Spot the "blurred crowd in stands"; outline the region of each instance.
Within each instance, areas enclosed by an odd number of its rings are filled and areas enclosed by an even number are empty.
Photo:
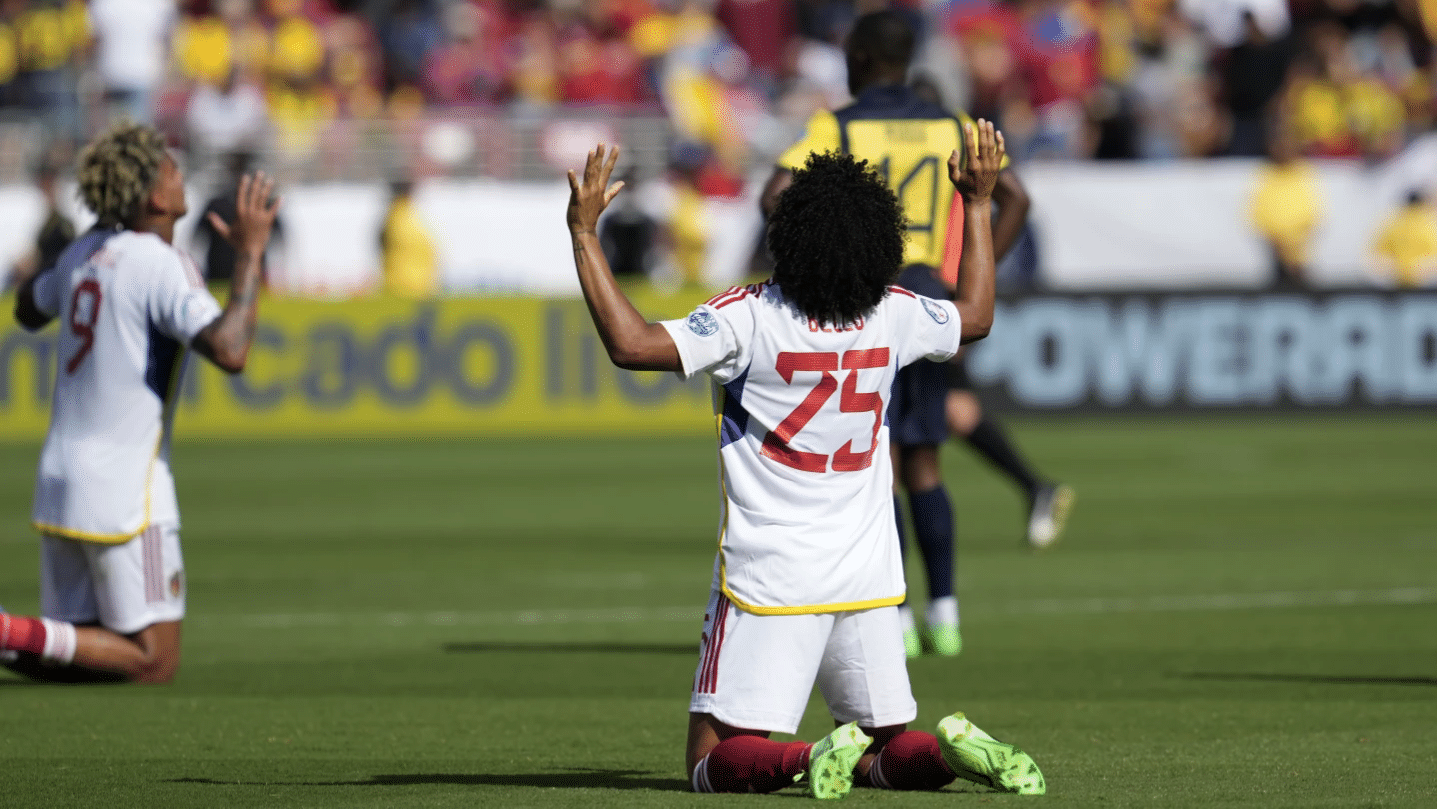
[[[408,120],[473,109],[507,119],[550,115],[557,108],[585,108],[608,115],[643,114],[667,117],[681,142],[713,160],[712,173],[732,175],[780,150],[815,108],[840,105],[848,98],[841,42],[855,16],[878,6],[871,0],[181,0],[0,0],[0,103],[7,114],[41,118],[59,139],[79,139],[114,112],[159,123],[179,142],[212,153],[271,146],[300,153],[316,149],[325,126],[332,121]],[[998,121],[1018,159],[1146,159],[1265,154],[1279,140],[1298,155],[1382,159],[1434,123],[1434,47],[1424,30],[1420,0],[941,0],[932,4],[895,0],[923,33],[915,80],[926,82],[949,104]]]
[[[517,177],[498,156],[517,141],[550,138],[562,147],[564,133],[517,137],[514,129],[558,118],[599,123],[569,141],[582,141],[618,121],[654,120],[665,129],[656,152],[683,190],[706,199],[737,196],[747,177],[793,141],[812,112],[848,101],[842,42],[855,16],[891,4],[876,0],[94,0],[0,0],[0,124],[43,125],[43,164],[67,164],[76,145],[117,115],[156,124],[206,166],[223,156],[262,152],[271,164],[349,166],[368,144],[390,164],[369,175],[395,179],[444,172],[470,160],[472,175]],[[1271,238],[1279,264],[1302,265],[1298,244],[1313,228],[1311,183],[1302,159],[1318,157],[1380,162],[1435,125],[1437,65],[1422,0],[892,0],[922,34],[913,76],[947,105],[998,121],[1016,160],[1155,160],[1225,156],[1268,157],[1254,226]],[[573,156],[544,142],[537,151],[555,171]],[[1261,222],[1279,208],[1289,212],[1282,222]]]

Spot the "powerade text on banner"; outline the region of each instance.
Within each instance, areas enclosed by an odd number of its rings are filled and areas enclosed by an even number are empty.
[[[967,365],[972,376],[993,404],[1032,410],[1356,408],[1437,406],[1437,294],[1355,292],[1322,294],[1073,295],[1008,300],[998,304],[992,335],[972,348]]]

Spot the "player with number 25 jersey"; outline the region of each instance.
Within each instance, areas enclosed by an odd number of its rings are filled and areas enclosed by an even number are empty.
[[[897,605],[904,596],[904,576],[893,514],[891,461],[887,449],[886,404],[897,369],[922,358],[940,362],[954,356],[962,341],[961,319],[953,303],[919,296],[895,286],[868,315],[841,326],[822,325],[798,312],[775,284],[732,288],[699,307],[685,319],[663,322],[678,349],[685,377],[706,372],[713,380],[724,500],[715,586],[736,606],[753,614],[805,614]]]
[[[775,270],[769,283],[726,290],[681,319],[649,323],[614,281],[596,234],[599,215],[622,187],[607,183],[618,157],[601,146],[588,156],[582,179],[571,171],[568,221],[580,285],[608,357],[621,368],[709,375],[717,419],[722,510],[713,586],[707,603],[690,703],[685,759],[692,786],[697,792],[770,792],[806,776],[813,797],[842,798],[856,782],[887,789],[934,789],[962,777],[1008,792],[1042,793],[1046,785],[1035,763],[1018,749],[987,736],[959,713],[944,718],[937,735],[905,729],[918,710],[909,684],[899,609],[905,590],[891,496],[893,480],[886,413],[896,371],[921,359],[945,360],[992,328],[994,268],[990,235],[991,195],[1004,153],[1001,136],[987,121],[969,129],[966,162],[955,149],[948,158],[948,177],[963,196],[965,236],[973,240],[961,259],[954,301],[926,299],[894,284],[904,261],[906,224],[897,197],[867,163],[842,153],[810,154],[780,197],[769,221],[767,240]],[[770,741],[768,733],[796,733],[816,684],[837,726],[818,743]]]

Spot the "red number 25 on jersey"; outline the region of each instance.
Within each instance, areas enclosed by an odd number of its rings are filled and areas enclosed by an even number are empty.
[[[868,450],[854,453],[851,439],[832,455],[832,469],[837,472],[859,471],[871,467],[878,434],[884,421],[884,402],[879,392],[858,392],[857,387],[858,370],[887,367],[890,357],[889,347],[850,351],[843,353],[841,365],[837,352],[779,352],[776,367],[786,383],[792,383],[794,372],[821,372],[820,380],[799,405],[773,430],[766,434],[761,451],[763,455],[795,469],[816,473],[828,471],[829,455],[799,451],[789,445],[793,438],[816,414],[840,386],[833,372],[845,371],[840,400],[840,411],[851,413],[873,412],[874,420]]]

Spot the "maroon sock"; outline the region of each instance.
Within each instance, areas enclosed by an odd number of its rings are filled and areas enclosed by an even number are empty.
[[[719,793],[768,793],[792,785],[795,775],[807,769],[811,745],[804,742],[774,742],[762,737],[753,735],[739,735],[720,742],[695,768],[693,784],[696,791]]]
[[[880,752],[870,767],[869,782],[876,787],[897,790],[933,790],[943,787],[955,780],[957,776],[943,761],[938,741],[932,734],[918,731],[906,731],[893,738]]]
[[[39,655],[45,653],[46,629],[39,618],[19,617],[0,613],[0,650],[23,651]]]

